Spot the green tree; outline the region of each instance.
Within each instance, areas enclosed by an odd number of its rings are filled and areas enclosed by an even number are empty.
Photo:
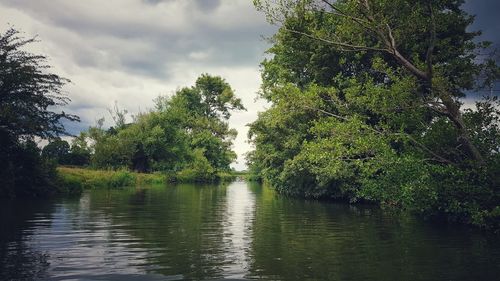
[[[68,104],[69,98],[62,93],[62,87],[70,81],[46,70],[51,68],[46,63],[46,56],[33,54],[22,49],[27,45],[33,43],[35,39],[25,39],[19,36],[19,32],[11,28],[0,36],[0,73],[1,77],[0,90],[0,100],[2,107],[0,111],[0,129],[3,136],[15,140],[35,137],[46,138],[67,134],[61,121],[65,119],[77,122],[78,117],[64,112],[54,112],[52,108],[56,106],[63,106]]]
[[[492,99],[479,103],[476,110],[461,110],[461,99],[466,92],[473,91],[498,78],[498,66],[490,60],[479,60],[477,53],[488,45],[474,40],[478,33],[466,31],[474,19],[459,8],[463,1],[420,1],[344,0],[340,1],[282,0],[278,1],[254,1],[258,9],[264,11],[270,21],[280,26],[270,50],[271,58],[263,62],[262,96],[272,103],[272,107],[261,115],[250,127],[250,136],[257,149],[249,156],[250,164],[282,192],[305,196],[371,200],[404,207],[426,214],[442,214],[480,224],[498,215],[498,176],[499,142],[491,139],[498,134],[498,112]]]
[[[68,97],[63,94],[62,88],[68,80],[50,72],[50,66],[46,64],[46,56],[33,54],[25,50],[26,46],[33,43],[36,39],[24,39],[16,29],[10,29],[0,35],[0,161],[2,165],[0,172],[0,196],[43,195],[47,186],[51,186],[55,173],[52,167],[45,165],[40,156],[40,152],[33,143],[34,138],[52,138],[66,134],[62,120],[78,121],[78,117],[68,114],[63,111],[55,113],[54,108],[66,105],[69,101]],[[29,178],[34,181],[27,180]]]
[[[171,99],[166,101],[165,105],[168,112],[172,112],[179,118],[178,121],[189,137],[191,146],[193,150],[200,149],[204,151],[204,155],[215,170],[230,170],[229,166],[236,158],[236,154],[231,150],[232,142],[238,133],[234,129],[230,129],[227,121],[231,116],[230,112],[234,110],[245,110],[240,99],[235,96],[233,91],[228,83],[220,77],[203,74],[197,80],[194,87],[180,89]]]
[[[212,181],[216,179],[216,174],[221,171],[227,171],[237,155],[231,150],[232,142],[236,136],[236,130],[230,129],[227,121],[230,117],[231,111],[244,109],[240,100],[235,95],[228,83],[220,77],[203,74],[197,80],[194,86],[180,89],[171,97],[160,96],[155,101],[155,108],[146,113],[140,114],[134,117],[134,121],[128,124],[124,123],[126,111],[119,110],[115,105],[114,115],[115,126],[107,130],[102,129],[103,120],[96,126],[89,129],[88,135],[92,140],[92,165],[101,168],[127,168],[139,171],[159,171],[179,173],[179,178],[186,180],[190,178],[197,181]]]
[[[74,137],[71,144],[70,152],[68,156],[67,164],[71,165],[82,166],[86,166],[90,164],[91,151],[88,144],[87,139],[87,135],[85,132],[81,132],[79,135]]]
[[[61,164],[66,164],[68,159],[68,156],[70,152],[70,146],[68,142],[59,138],[58,138],[54,140],[53,140],[46,145],[42,150],[42,156],[48,159],[52,159],[58,163]]]

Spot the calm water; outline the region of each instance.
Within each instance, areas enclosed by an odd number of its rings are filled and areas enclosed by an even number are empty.
[[[0,280],[170,280],[193,279],[342,280],[500,280],[500,237],[465,228],[438,225],[411,218],[391,215],[374,208],[296,200],[277,196],[268,188],[236,181],[226,186],[200,186],[186,185],[105,191],[101,190],[86,192],[79,198],[57,200],[49,202],[24,201],[0,202]]]

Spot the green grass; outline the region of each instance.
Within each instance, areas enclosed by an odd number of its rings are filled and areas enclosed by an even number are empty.
[[[248,171],[234,171],[231,173],[235,178],[239,178],[246,181],[259,181],[261,180],[260,176]]]
[[[84,189],[101,188],[117,188],[129,186],[136,186],[160,184],[164,184],[168,182],[186,183],[201,182],[229,182],[234,180],[238,177],[246,179],[246,174],[241,172],[219,172],[209,178],[205,176],[201,177],[196,173],[189,173],[189,171],[184,170],[176,174],[168,173],[138,173],[125,170],[96,170],[84,168],[62,166],[57,168],[59,180],[60,189],[67,193],[76,193],[80,192]]]
[[[165,175],[154,173],[148,174],[131,172],[126,170],[120,170],[116,171],[110,170],[94,170],[81,168],[59,167],[57,168],[62,187],[74,189],[101,188],[115,188],[129,186],[135,186],[157,184],[162,184],[167,182],[167,176]]]

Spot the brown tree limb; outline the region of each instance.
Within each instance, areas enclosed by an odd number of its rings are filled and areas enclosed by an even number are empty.
[[[430,79],[429,79],[430,84],[432,82],[433,72],[432,59],[435,46],[436,36],[436,26],[434,14],[432,6],[432,0],[428,0],[428,7],[430,15],[430,40],[426,55],[427,75]]]
[[[353,51],[361,51],[365,50],[380,51],[387,51],[387,49],[358,45],[342,42],[329,40],[321,37],[316,36],[303,32],[291,29],[286,28],[282,28],[285,30],[289,32],[305,36],[309,38],[324,42],[330,44],[345,48],[348,48]]]
[[[448,164],[455,165],[455,163],[439,155],[433,151],[423,144],[419,142],[409,134],[395,133],[389,133],[389,135],[400,136],[404,137],[424,151],[431,155],[439,162]],[[309,109],[315,110],[328,116],[334,117],[341,120],[346,121],[350,121],[350,119],[346,117],[335,114],[321,109],[308,106],[304,105],[303,107]],[[388,133],[383,131],[378,130],[368,125],[363,124],[365,128],[377,134],[382,135],[388,135]]]

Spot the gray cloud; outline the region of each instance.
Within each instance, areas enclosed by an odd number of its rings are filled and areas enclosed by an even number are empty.
[[[219,7],[221,1],[217,0],[195,0],[196,4],[202,9],[210,11],[215,9]],[[145,3],[153,5],[157,5],[161,3],[167,2],[171,2],[174,0],[141,0]]]
[[[244,168],[243,154],[250,148],[246,140],[246,124],[255,119],[257,111],[262,110],[262,103],[254,103],[255,93],[260,86],[259,64],[268,45],[259,38],[274,33],[275,28],[267,24],[263,15],[257,13],[248,0],[93,0],[82,1],[64,0],[0,0],[0,28],[5,29],[8,23],[25,32],[27,36],[39,35],[41,42],[32,47],[34,51],[48,55],[54,71],[73,80],[66,88],[73,102],[63,110],[81,116],[82,123],[65,123],[69,131],[75,134],[93,124],[101,117],[105,117],[109,126],[111,120],[106,109],[112,107],[115,101],[133,114],[148,110],[152,105],[153,98],[161,94],[170,94],[180,87],[192,85],[200,73],[209,73],[225,77],[248,108],[248,112],[235,114],[229,123],[240,132],[234,147],[239,155],[238,168]]]
[[[476,16],[473,25],[471,26],[471,30],[481,30],[482,34],[481,39],[490,41],[495,43],[499,48],[500,40],[500,22],[498,18],[498,11],[500,11],[500,1],[494,0],[468,0],[464,5],[464,9],[469,13]]]
[[[256,13],[250,3],[239,1],[164,1],[121,1],[117,9],[122,12],[112,13],[95,12],[109,7],[101,7],[102,1],[89,1],[87,6],[75,5],[73,1],[64,1],[60,0],[50,1],[4,0],[5,4],[26,13],[50,26],[67,31],[76,36],[75,40],[69,40],[63,35],[59,38],[52,36],[54,41],[68,46],[74,61],[83,67],[92,67],[118,69],[138,75],[150,76],[160,79],[167,79],[173,64],[191,59],[195,63],[200,63],[200,59],[191,55],[197,53],[205,53],[206,55],[201,62],[212,65],[226,66],[231,65],[255,65],[260,59],[265,48],[258,38],[263,34],[270,34],[273,28],[264,21],[262,16]],[[161,3],[169,4],[165,7],[153,9],[147,6]]]
[[[492,49],[496,49],[500,52],[500,21],[498,17],[498,11],[500,11],[500,1],[494,0],[467,0],[463,7],[468,13],[475,16],[475,20],[469,29],[472,31],[481,31],[481,35],[477,39],[481,41],[489,41],[493,43]],[[491,93],[487,90],[481,90],[481,91],[468,94],[469,99],[464,102],[467,104],[473,104],[473,100],[489,94]],[[492,94],[499,96],[500,94],[500,83],[496,83],[493,88]],[[496,57],[497,61],[500,60],[500,57]]]
[[[224,76],[248,108],[247,112],[235,114],[230,121],[231,126],[240,131],[235,143],[235,149],[239,155],[237,168],[244,168],[243,154],[251,148],[246,141],[247,124],[255,119],[258,111],[263,110],[264,102],[254,100],[260,84],[259,65],[264,56],[265,49],[270,47],[259,38],[273,34],[276,28],[267,23],[263,15],[256,12],[250,0],[88,0],[84,1],[62,0],[0,0],[0,29],[6,29],[9,23],[22,30],[29,36],[39,35],[41,42],[33,46],[34,51],[48,55],[55,72],[74,81],[65,88],[73,102],[64,110],[81,116],[82,122],[66,124],[70,132],[75,133],[88,127],[101,117],[107,117],[108,126],[110,120],[106,108],[112,107],[115,101],[133,114],[146,110],[152,106],[152,99],[161,94],[170,94],[180,87],[192,85],[199,74],[208,73]],[[500,29],[496,13],[500,8],[500,2],[493,0],[469,0],[464,6],[470,13],[478,15],[473,29],[483,29],[483,39],[500,42]]]

